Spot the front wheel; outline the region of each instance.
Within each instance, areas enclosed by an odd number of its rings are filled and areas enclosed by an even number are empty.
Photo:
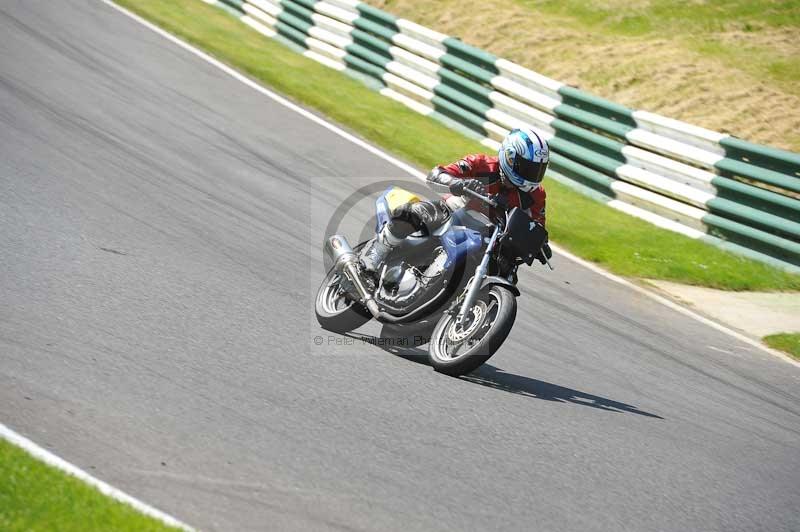
[[[429,361],[436,371],[453,376],[464,375],[476,369],[490,358],[500,347],[510,332],[516,316],[516,298],[508,288],[498,285],[492,285],[481,290],[472,308],[461,324],[456,323],[456,314],[446,313],[442,316],[432,334],[429,346]]]
[[[316,317],[321,327],[332,332],[341,333],[349,332],[368,322],[373,317],[366,308],[357,302],[351,300],[341,286],[344,277],[333,268],[323,281],[318,291],[315,304]]]

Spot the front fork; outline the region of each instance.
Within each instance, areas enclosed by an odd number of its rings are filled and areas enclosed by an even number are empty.
[[[466,295],[458,313],[456,319],[456,323],[460,325],[468,314],[476,299],[483,280],[487,274],[490,257],[495,245],[501,229],[496,225],[483,257],[480,263],[476,268],[474,275],[470,281],[467,290]]]

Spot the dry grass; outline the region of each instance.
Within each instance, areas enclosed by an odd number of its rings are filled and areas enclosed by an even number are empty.
[[[461,39],[551,77],[634,108],[648,110],[753,141],[800,152],[800,27],[777,25],[754,19],[752,23],[719,17],[713,26],[682,24],[680,20],[665,20],[662,29],[654,25],[655,15],[644,18],[653,1],[623,2],[616,0],[586,0],[591,9],[615,12],[598,22],[591,17],[566,14],[550,5],[510,3],[505,0],[442,0],[435,2],[416,0],[368,0],[369,3]],[[641,18],[644,27],[625,23],[627,15]],[[707,2],[695,2],[704,9],[709,9]]]

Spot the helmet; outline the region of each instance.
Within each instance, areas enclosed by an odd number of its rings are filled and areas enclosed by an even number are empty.
[[[526,128],[513,129],[504,139],[499,149],[498,154],[501,169],[503,174],[510,182],[523,191],[527,192],[538,187],[543,178],[549,162],[549,148],[546,142],[533,130]]]

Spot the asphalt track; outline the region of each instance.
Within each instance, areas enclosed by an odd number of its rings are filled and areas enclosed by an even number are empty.
[[[10,1],[0,7],[0,420],[85,470],[197,527],[212,530],[462,530],[800,531],[800,370],[563,259],[552,274],[541,267],[523,272],[518,322],[501,352],[476,374],[464,379],[447,378],[414,361],[414,347],[377,345],[326,334],[313,321],[311,298],[322,276],[320,242],[328,219],[342,201],[370,182],[402,178],[395,167],[257,93],[96,0]],[[370,199],[355,203],[344,224],[350,231],[371,216]],[[381,331],[368,325],[367,338]]]

